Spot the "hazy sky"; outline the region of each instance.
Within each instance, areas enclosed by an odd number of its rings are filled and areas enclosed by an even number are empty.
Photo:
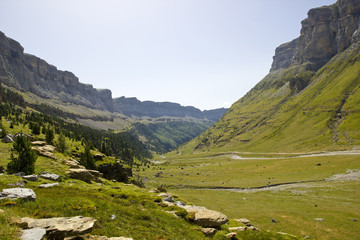
[[[176,102],[186,106],[191,105],[203,110],[229,106],[244,95],[269,72],[276,47],[299,36],[301,26],[300,22],[305,18],[310,8],[333,4],[336,0],[0,0],[0,31],[19,42],[25,48],[25,52],[38,56],[59,69],[71,71],[79,78],[80,82],[92,84],[96,88],[107,88],[112,90],[113,97],[136,97],[141,100],[165,101]]]

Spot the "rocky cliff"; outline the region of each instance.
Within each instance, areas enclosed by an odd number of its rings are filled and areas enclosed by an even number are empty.
[[[325,6],[309,10],[308,14],[308,18],[302,21],[301,35],[296,39],[280,46],[276,49],[273,63],[271,69],[273,71],[282,68],[287,68],[292,65],[301,64],[306,65],[307,70],[315,71],[319,69],[334,56],[349,47],[354,40],[354,33],[356,33],[360,25],[360,0],[340,0],[330,6]]]
[[[0,82],[8,86],[12,86],[19,90],[33,93],[43,98],[52,99],[58,99],[64,102],[68,102],[94,108],[113,111],[113,104],[111,91],[106,89],[101,90],[95,89],[92,85],[80,83],[78,78],[72,73],[67,71],[59,71],[56,67],[49,64],[45,61],[35,56],[24,53],[23,47],[17,42],[5,36],[6,35],[0,31]]]
[[[180,104],[168,102],[160,102],[146,101],[142,102],[135,98],[128,98],[122,97],[114,99],[114,110],[130,117],[132,116],[145,117],[143,116],[154,118],[165,117],[179,117],[183,118],[187,117],[199,119],[206,119],[215,122],[225,113],[227,109],[223,108],[212,110],[208,110],[202,111],[194,107],[190,106],[185,107],[180,105]]]

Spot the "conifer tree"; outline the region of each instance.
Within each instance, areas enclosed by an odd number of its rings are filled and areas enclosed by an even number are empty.
[[[31,151],[31,146],[29,141],[26,137],[21,134],[15,139],[12,150],[17,153],[17,157],[15,157],[13,153],[11,153],[10,160],[10,161],[7,166],[7,169],[8,173],[12,173],[23,172],[26,174],[30,174],[34,173],[35,168],[35,164],[37,157],[36,153],[32,150]]]

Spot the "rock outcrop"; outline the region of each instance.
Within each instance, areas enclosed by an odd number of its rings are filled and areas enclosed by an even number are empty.
[[[19,90],[24,91],[31,92],[43,98],[56,99],[63,101],[98,109],[113,111],[112,91],[105,89],[95,89],[92,85],[80,83],[78,78],[72,73],[67,71],[59,71],[56,67],[49,64],[45,61],[35,56],[24,53],[23,47],[16,41],[6,37],[4,33],[0,32],[0,81],[6,85],[14,87]]]
[[[101,182],[100,176],[101,177],[104,175],[98,171],[94,170],[82,169],[70,169],[66,172],[70,178],[77,179],[84,181],[88,183],[91,183],[91,181]]]
[[[3,189],[1,193],[0,191],[0,200],[5,199],[21,199],[34,201],[36,200],[36,196],[35,192],[31,189],[25,188],[10,188],[8,189]]]
[[[359,34],[356,33],[360,26],[360,1],[356,0],[339,0],[334,5],[311,9],[308,13],[308,18],[302,21],[302,27],[300,37],[290,42],[283,44],[276,49],[273,63],[271,69],[273,71],[282,68],[287,68],[292,65],[305,64],[307,70],[315,71],[319,69],[334,56],[347,48],[355,41],[359,41]]]
[[[22,226],[26,229],[40,228],[46,230],[46,235],[48,239],[63,239],[70,236],[76,236],[84,234],[91,232],[96,221],[95,219],[88,217],[77,216],[75,217],[61,217],[57,218],[35,219],[26,217],[22,218],[18,224]]]

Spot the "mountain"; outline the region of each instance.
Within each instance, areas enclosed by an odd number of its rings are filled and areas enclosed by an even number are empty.
[[[110,129],[125,131],[129,130],[146,144],[152,151],[161,152],[168,151],[200,134],[219,119],[228,110],[223,108],[213,110],[203,111],[191,106],[184,107],[177,103],[148,101],[142,102],[134,98],[128,98],[124,97],[113,99],[111,90],[105,89],[95,89],[92,85],[81,83],[77,77],[71,72],[58,70],[56,67],[37,57],[23,52],[24,48],[14,40],[7,37],[0,31],[0,83],[13,90],[21,92],[28,104],[37,111],[54,114],[58,116],[76,121],[88,126],[105,130]]]
[[[282,45],[276,49],[273,63],[269,74],[243,97],[235,103],[231,107],[219,121],[200,136],[181,148],[183,152],[212,150],[235,151],[254,151],[281,152],[339,150],[358,148],[360,143],[360,2],[356,0],[339,0],[334,5],[311,9],[308,13],[308,18],[302,21],[301,35],[297,39]]]
[[[198,119],[209,120],[215,122],[225,113],[227,109],[223,108],[212,110],[208,110],[202,111],[194,107],[190,106],[185,107],[180,105],[180,104],[168,102],[160,102],[146,101],[142,102],[135,98],[129,98],[121,97],[114,99],[114,105],[115,111],[122,113],[127,116],[148,117],[154,118],[165,117],[179,117],[184,118],[186,117]]]
[[[226,112],[225,108],[207,111],[202,111],[194,107],[184,107],[179,104],[167,102],[160,103],[149,101],[141,102],[134,98],[126,98],[124,97],[112,99],[112,92],[107,89],[95,89],[92,85],[79,82],[79,80],[73,73],[66,71],[61,71],[39,58],[30,54],[24,53],[24,49],[19,43],[12,39],[6,37],[4,33],[0,32],[0,81],[7,86],[12,87],[23,92],[30,92],[44,99],[48,99],[57,100],[64,103],[70,103],[96,109],[121,113],[127,116],[146,117],[156,118],[163,117],[192,117],[190,118],[209,120],[215,122]]]

